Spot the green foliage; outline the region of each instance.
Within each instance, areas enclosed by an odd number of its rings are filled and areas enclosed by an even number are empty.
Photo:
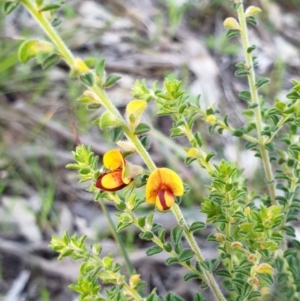
[[[101,253],[102,249],[100,244],[95,244],[88,248],[85,243],[86,237],[84,236],[80,238],[75,234],[70,237],[66,231],[62,238],[54,236],[51,241],[51,248],[59,253],[59,259],[69,256],[74,260],[78,260],[82,261],[80,268],[80,273],[76,284],[71,284],[69,287],[80,295],[79,300],[85,301],[90,300],[138,300],[142,300],[142,298],[139,294],[136,289],[143,286],[143,282],[139,279],[138,275],[132,275],[128,282],[125,276],[120,271],[122,266],[114,261],[111,255],[101,257]],[[110,284],[114,285],[111,289],[107,289],[106,292],[107,296],[102,295],[100,292],[102,286],[99,280],[101,279],[102,284]]]

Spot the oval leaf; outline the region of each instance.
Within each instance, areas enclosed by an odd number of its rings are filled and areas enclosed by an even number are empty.
[[[54,46],[51,44],[47,42],[39,40],[29,40],[22,43],[22,44],[19,49],[18,56],[21,63],[25,64],[28,60],[34,57],[39,53],[42,52],[46,53],[50,53],[54,51]]]
[[[184,262],[189,260],[194,256],[194,252],[190,249],[183,249],[180,253],[178,257],[178,259],[180,262]]]
[[[154,246],[150,248],[146,251],[147,256],[151,256],[162,252],[164,250],[160,247],[158,246]]]

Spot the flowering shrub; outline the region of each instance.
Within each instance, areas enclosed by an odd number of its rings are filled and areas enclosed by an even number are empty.
[[[255,73],[256,60],[253,54],[255,47],[249,43],[247,24],[257,25],[255,15],[261,12],[260,8],[252,6],[245,9],[242,0],[234,0],[231,5],[238,18],[229,17],[224,22],[228,38],[239,36],[245,59],[236,65],[235,75],[248,78],[249,90],[239,92],[239,97],[247,102],[247,122],[240,128],[232,127],[227,116],[222,116],[217,108],[205,108],[191,99],[178,80],[166,79],[162,88],[150,87],[143,81],[137,81],[132,89],[134,98],[127,106],[124,118],[107,96],[104,90],[118,81],[118,76],[106,76],[104,60],[92,64],[74,57],[53,28],[54,15],[62,3],[39,0],[4,1],[4,9],[7,14],[11,12],[19,5],[23,5],[36,20],[51,42],[34,39],[24,42],[20,48],[19,57],[22,64],[37,56],[44,67],[50,67],[62,59],[69,65],[72,77],[80,79],[87,89],[78,100],[92,108],[102,106],[106,109],[99,119],[99,129],[110,128],[112,140],[122,148],[108,151],[103,157],[103,167],[99,169],[98,160],[90,148],[80,144],[73,153],[75,163],[71,163],[66,167],[77,170],[81,182],[91,182],[89,190],[101,205],[104,198],[113,202],[119,211],[117,231],[121,231],[132,224],[139,228],[141,239],[152,241],[154,245],[146,251],[148,256],[163,252],[170,254],[165,264],[179,264],[188,270],[183,281],[198,277],[211,289],[216,300],[220,301],[229,300],[300,300],[300,260],[299,256],[300,242],[295,239],[295,230],[291,222],[298,220],[300,205],[297,193],[300,171],[299,165],[300,155],[299,137],[297,131],[300,124],[300,83],[293,80],[293,88],[283,101],[278,99],[269,107],[259,100],[259,89],[270,81],[265,78],[257,80]],[[111,256],[101,257],[101,244],[88,247],[85,243],[85,237],[70,236],[66,233],[63,237],[53,237],[51,247],[59,253],[59,259],[69,256],[76,260],[82,260],[78,282],[69,286],[80,294],[80,300],[141,300],[154,301],[161,300],[155,290],[148,296],[143,296],[142,289],[144,284],[138,274],[125,275],[120,271],[121,267]],[[147,150],[150,144],[147,134],[151,129],[149,125],[141,122],[143,113],[151,100],[157,103],[157,115],[169,115],[173,120],[171,137],[186,136],[190,144],[185,149],[187,166],[195,161],[207,172],[211,180],[207,195],[201,203],[200,211],[206,215],[206,223],[195,220],[191,225],[186,222],[180,208],[180,199],[188,190],[177,173],[167,168],[157,168]],[[213,153],[206,153],[200,134],[195,125],[196,119],[201,119],[210,125],[210,132],[218,135],[226,131],[246,142],[245,147],[261,160],[265,176],[266,196],[248,192],[247,185],[235,164],[224,161],[212,163]],[[210,223],[215,230],[207,239],[215,242],[219,252],[217,258],[206,261],[194,237],[194,232],[203,228]],[[179,224],[170,231],[170,238],[165,237],[166,230],[160,225],[153,223],[153,216],[162,210],[174,215]],[[157,212],[137,217],[136,211],[145,201],[155,205]],[[134,152],[138,152],[148,169],[131,164],[126,158]],[[138,199],[134,188],[147,185],[145,198]],[[184,300],[170,291],[165,300]],[[101,283],[112,284],[104,296],[101,292]],[[195,301],[204,301],[200,290],[195,296]],[[185,248],[181,243],[185,239],[189,245]],[[121,189],[125,190],[121,197],[117,192]],[[222,277],[221,281],[216,281],[216,276]]]

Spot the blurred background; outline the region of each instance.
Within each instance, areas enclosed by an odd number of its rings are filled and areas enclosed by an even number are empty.
[[[7,17],[0,13],[0,298],[5,301],[36,300],[66,301],[77,300],[76,295],[69,290],[67,284],[75,281],[79,265],[68,260],[57,262],[55,253],[47,247],[52,235],[62,235],[65,230],[88,236],[88,242],[102,242],[103,254],[113,253],[122,262],[105,217],[93,199],[93,195],[85,191],[86,185],[78,184],[76,171],[66,170],[65,165],[73,161],[71,152],[78,142],[92,146],[95,153],[101,157],[105,151],[115,146],[109,141],[109,133],[101,132],[97,126],[90,123],[101,115],[102,109],[90,111],[75,101],[85,89],[79,80],[70,80],[68,66],[63,62],[45,72],[34,60],[23,66],[18,60],[18,47],[28,37],[43,38],[43,33],[34,21],[21,6]],[[192,98],[201,94],[200,103],[203,108],[211,106],[218,107],[223,115],[228,114],[232,125],[242,126],[245,116],[241,113],[248,105],[238,97],[238,92],[247,88],[246,78],[234,78],[235,64],[243,60],[242,52],[237,38],[227,40],[223,22],[226,17],[234,16],[229,0],[100,0],[91,1],[69,0],[57,12],[63,23],[56,29],[76,56],[105,58],[108,73],[120,74],[122,78],[117,85],[106,92],[122,112],[132,98],[131,89],[136,79],[145,79],[149,85],[156,81],[161,85],[165,77],[179,79]],[[249,26],[250,44],[256,44],[255,54],[258,58],[257,75],[271,78],[271,83],[262,88],[261,93],[265,103],[272,104],[276,98],[283,100],[291,86],[291,79],[300,79],[300,0],[273,1],[254,0],[244,1],[246,6],[256,5],[264,9],[258,18],[258,27]],[[168,133],[172,122],[168,117],[155,117],[156,106],[151,103],[144,120],[151,123],[154,129],[150,134],[152,139],[151,154],[158,166],[168,166],[177,171],[194,191],[184,197],[182,207],[187,220],[205,220],[204,216],[198,212],[201,201],[206,194],[205,185],[209,183],[205,172],[194,163],[188,169],[184,164],[185,153],[182,147],[188,145],[184,139],[171,140]],[[190,300],[199,287],[198,281],[184,282],[182,278],[186,271],[176,266],[165,267],[164,262],[167,257],[163,252],[147,259],[145,251],[149,244],[139,239],[137,229],[127,228],[123,233],[122,238],[134,266],[148,285],[147,292],[156,287],[162,296],[171,290]],[[235,162],[242,168],[250,190],[260,191],[262,183],[261,165],[250,151],[245,150],[243,141],[238,140],[227,133],[209,135],[208,126],[199,120],[196,125],[203,136],[204,150],[217,152],[216,162],[221,158]],[[206,228],[197,239],[206,257],[210,258],[216,254],[215,245],[204,240],[211,230]],[[169,229],[176,224],[171,214],[156,214],[156,220]],[[114,208],[107,204],[114,219]],[[145,205],[143,211],[154,209]],[[141,163],[140,158],[133,158],[136,162]]]

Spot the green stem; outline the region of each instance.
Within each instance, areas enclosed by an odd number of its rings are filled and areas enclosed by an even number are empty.
[[[248,141],[256,144],[260,144],[260,141],[256,138],[246,134],[244,134],[240,137]],[[217,124],[224,129],[227,130],[231,133],[232,133],[236,130],[235,129],[229,126],[228,126],[223,122],[219,120],[217,120]]]
[[[124,281],[123,286],[126,290],[128,292],[129,292],[134,299],[134,300],[138,301],[142,301],[144,300],[143,297],[141,297],[137,291],[125,282]]]
[[[236,130],[235,129],[228,125],[227,125],[222,121],[218,119],[218,116],[216,116],[217,118],[216,122],[218,126],[219,126],[225,130],[230,131],[228,132],[232,133]],[[260,144],[260,141],[256,138],[246,134],[244,134],[240,137],[248,141],[256,144]],[[207,115],[205,111],[199,108],[197,110],[199,114],[200,114],[204,121],[205,121],[205,118]]]
[[[116,230],[115,226],[108,210],[107,207],[103,201],[104,200],[101,200],[97,202],[100,206],[102,210],[108,221],[110,231],[114,239],[117,243],[119,247],[119,249],[124,258],[125,262],[129,275],[132,275],[134,272],[134,268],[129,258],[128,254],[124,245],[119,235]]]
[[[199,275],[199,278],[203,280],[202,274],[195,268],[191,265],[190,265],[185,262],[179,262],[180,266],[181,265],[192,272]],[[139,227],[138,220],[132,211],[128,213],[131,215],[133,222],[133,224],[141,231],[143,232],[150,231],[146,229],[140,226]],[[157,245],[164,249],[164,246],[160,239],[153,233],[152,232],[153,236],[151,240]],[[173,257],[178,257],[178,254],[171,250],[172,251],[165,251],[167,252]]]
[[[205,167],[210,175],[214,174],[213,173],[213,169],[210,163],[206,161],[207,154],[199,147],[200,148],[197,148],[199,153],[201,157],[202,158],[198,158],[197,161],[200,165],[200,166]],[[185,133],[191,145],[193,143],[191,142],[195,139],[194,135],[188,125],[186,121],[184,126],[185,130]]]
[[[200,264],[205,262],[205,260],[197,243],[192,233],[190,232],[187,224],[178,205],[175,203],[171,208],[172,211],[179,225],[183,226],[185,236],[191,248],[194,252],[197,260]],[[218,301],[226,301],[226,300],[219,288],[218,284],[213,276],[210,272],[203,268],[202,270],[204,278],[204,279],[207,284],[212,290],[215,296]]]
[[[278,132],[282,127],[287,120],[290,116],[291,115],[286,115],[281,118],[276,126],[277,128],[267,140],[266,138],[265,144],[267,144],[271,142],[274,138]]]
[[[75,64],[75,59],[70,51],[56,32],[49,21],[48,20],[44,15],[44,13],[39,11],[38,7],[30,0],[21,0],[21,2],[27,9],[34,18],[40,25],[44,31],[56,46],[62,56],[66,61],[69,66],[74,66]]]
[[[264,139],[261,133],[263,129],[263,125],[261,111],[259,101],[258,92],[256,87],[256,83],[254,67],[252,59],[252,55],[247,51],[249,47],[248,35],[246,19],[244,12],[243,2],[242,0],[240,5],[237,11],[240,25],[240,32],[242,44],[243,49],[246,62],[246,66],[248,71],[248,80],[251,96],[252,102],[258,106],[254,109],[254,113],[256,121],[257,132],[263,164],[267,182],[270,198],[273,205],[277,204],[275,191],[275,187],[273,174],[269,158],[269,154],[265,147],[264,143]]]

